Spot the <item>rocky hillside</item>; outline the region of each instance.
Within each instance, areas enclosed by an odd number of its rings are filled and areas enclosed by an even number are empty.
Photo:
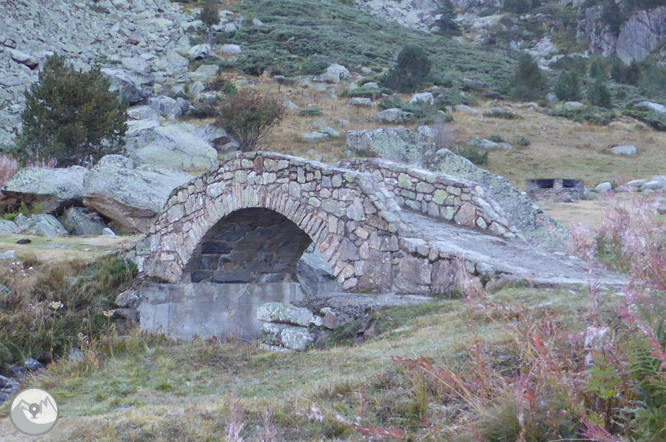
[[[168,84],[177,81],[177,76],[187,68],[189,61],[179,54],[190,50],[189,40],[184,31],[193,21],[192,16],[183,14],[181,7],[166,0],[105,0],[99,1],[43,0],[45,1],[15,0],[0,2],[0,54],[0,146],[8,143],[19,128],[20,116],[25,101],[24,92],[38,78],[39,68],[47,56],[57,52],[67,56],[78,69],[89,69],[93,63],[103,63],[107,68],[106,72],[113,80],[115,87],[127,89],[130,98],[137,100],[158,92]]]
[[[617,4],[595,0],[566,0],[543,2],[484,0],[452,0],[458,20],[464,31],[464,36],[458,40],[476,44],[514,50],[519,49],[528,50],[546,66],[558,60],[558,55],[582,54],[598,55],[609,58],[619,58],[623,63],[642,62],[654,54],[662,65],[666,60],[666,51],[662,44],[666,38],[666,8],[663,1],[624,1]],[[408,27],[434,33],[438,33],[437,20],[441,15],[438,0],[356,0],[355,6],[361,10]]]

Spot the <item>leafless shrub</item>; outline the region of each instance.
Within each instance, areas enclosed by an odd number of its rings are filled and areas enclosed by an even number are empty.
[[[18,170],[18,164],[15,159],[8,155],[5,154],[0,156],[0,187],[4,186],[5,183],[9,181]]]
[[[453,147],[456,137],[454,129],[449,125],[442,120],[435,120],[433,129],[434,133],[434,141],[436,150],[444,148],[450,149]]]

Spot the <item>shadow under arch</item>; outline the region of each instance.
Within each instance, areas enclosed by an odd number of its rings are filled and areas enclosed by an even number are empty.
[[[220,219],[202,238],[184,269],[184,279],[196,283],[204,281],[219,283],[255,283],[278,282],[295,282],[296,264],[312,241],[308,234],[287,217],[273,210],[265,208],[246,208],[234,211]]]

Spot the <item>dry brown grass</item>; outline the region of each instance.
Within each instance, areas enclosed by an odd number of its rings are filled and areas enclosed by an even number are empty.
[[[530,104],[497,102],[483,102],[474,107],[482,113],[493,107],[505,108],[519,115],[523,119],[509,120],[484,117],[455,112],[453,126],[459,143],[465,143],[475,137],[498,135],[515,145],[513,150],[491,152],[489,162],[484,168],[505,177],[518,189],[525,190],[525,179],[557,177],[584,179],[587,187],[622,176],[626,180],[650,177],[663,172],[663,166],[666,162],[666,135],[659,133],[628,117],[622,117],[605,127],[589,124],[579,124],[565,119],[547,115],[546,111]],[[274,129],[263,149],[302,157],[313,148],[328,161],[344,158],[348,149],[345,138],[346,130],[376,129],[385,125],[369,121],[370,117],[381,110],[376,105],[371,108],[357,108],[349,106],[351,98],[332,97],[327,93],[320,93],[311,88],[302,88],[298,86],[279,86],[262,78],[256,85],[243,86],[276,96],[280,101],[290,100],[303,109],[316,107],[322,109],[322,115],[317,117],[300,117],[298,111],[289,111],[280,125]],[[299,133],[315,131],[311,124],[320,118],[341,132],[341,137],[309,145],[299,137]],[[619,145],[635,145],[639,151],[637,156],[617,156],[610,153],[610,148]],[[522,137],[529,139],[532,145],[526,147],[516,146],[515,141]],[[341,127],[337,122],[341,119],[349,121],[349,126]],[[348,86],[335,85],[338,93]],[[407,101],[410,96],[405,94],[402,101]],[[415,123],[404,127],[413,128]]]
[[[26,261],[37,262],[71,261],[76,260],[92,260],[108,253],[116,252],[138,240],[141,236],[122,236],[110,237],[106,236],[84,237],[67,237],[49,238],[27,235],[16,235],[2,234],[0,238],[0,253],[11,250],[15,250],[19,258]],[[16,244],[17,240],[29,238],[31,243],[26,245]]]

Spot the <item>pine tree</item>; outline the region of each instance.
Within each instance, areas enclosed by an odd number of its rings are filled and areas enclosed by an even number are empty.
[[[518,67],[513,80],[513,95],[517,98],[526,101],[540,100],[544,96],[547,83],[546,79],[538,65],[531,55],[526,53],[520,57]]]
[[[436,21],[436,26],[439,27],[439,33],[448,36],[457,36],[462,34],[459,26],[455,19],[457,15],[451,0],[441,0],[439,4],[438,13],[442,16]]]
[[[407,46],[402,50],[398,56],[396,66],[389,71],[382,83],[382,86],[404,92],[415,90],[428,77],[431,67],[431,62],[425,52],[420,48],[416,46]]]
[[[555,93],[560,101],[574,101],[580,99],[580,86],[577,71],[573,70],[568,72],[563,72],[558,79],[555,89]]]
[[[38,81],[34,83],[26,94],[26,108],[22,115],[23,128],[17,140],[17,149],[29,160],[35,161],[56,158],[59,165],[66,166],[98,161],[104,155],[121,152],[126,128],[126,107],[118,100],[118,94],[109,92],[110,82],[107,77],[102,74],[99,66],[95,66],[88,72],[79,71],[68,64],[64,56],[55,55],[46,59]]]
[[[213,0],[208,0],[205,4],[202,10],[201,15],[201,19],[203,23],[208,29],[208,41],[211,46],[212,44],[212,27],[220,23],[219,13],[219,9],[216,2]]]

